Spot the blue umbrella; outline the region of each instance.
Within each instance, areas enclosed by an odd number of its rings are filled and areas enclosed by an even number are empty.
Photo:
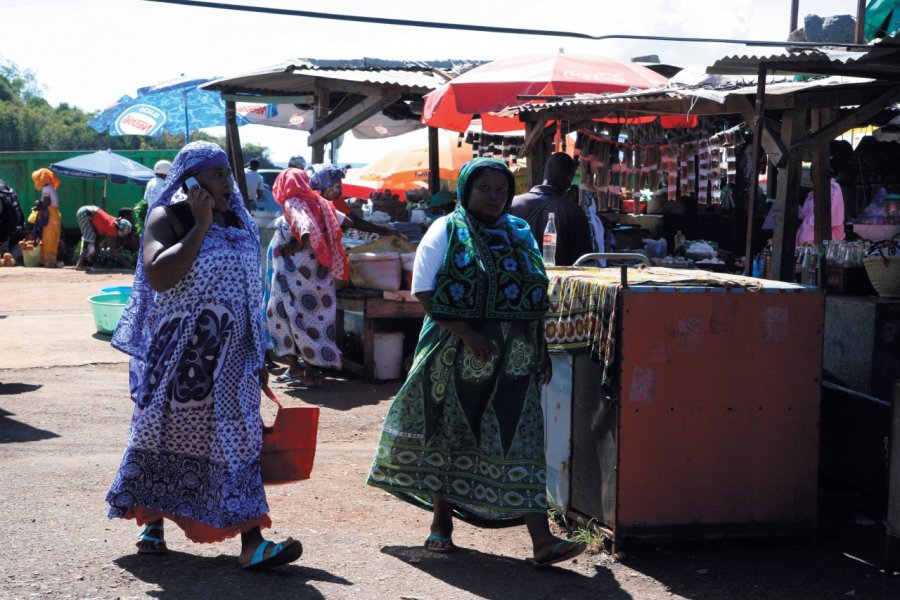
[[[51,171],[63,175],[86,179],[104,179],[102,202],[102,209],[106,206],[107,181],[123,184],[130,181],[136,184],[144,184],[155,177],[153,170],[143,165],[118,154],[106,150],[83,155],[76,156],[50,165]]]
[[[138,89],[136,97],[124,96],[90,120],[88,125],[96,131],[114,136],[127,135],[160,136],[164,131],[173,135],[184,135],[189,142],[191,131],[207,127],[225,126],[225,104],[219,93],[199,89],[200,85],[214,80],[209,78],[181,78]],[[249,123],[247,119],[238,114],[237,121],[239,125]]]

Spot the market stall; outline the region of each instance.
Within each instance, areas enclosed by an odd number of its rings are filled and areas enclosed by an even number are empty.
[[[717,71],[738,77],[634,93],[577,97],[513,109],[528,125],[524,148],[529,158],[546,153],[555,122],[564,131],[578,130],[582,204],[603,217],[619,249],[654,250],[647,240],[665,239],[668,252],[693,241],[715,242],[717,259],[738,258],[731,270],[765,277],[761,293],[724,291],[690,294],[659,286],[645,292],[642,282],[619,290],[616,310],[566,322],[566,330],[580,336],[598,321],[616,332],[614,348],[601,345],[592,352],[613,363],[598,362],[586,351],[554,357],[556,378],[547,400],[551,495],[561,509],[603,523],[613,538],[666,535],[797,530],[814,527],[817,463],[825,480],[840,478],[852,485],[876,483],[880,493],[887,494],[890,388],[900,375],[894,293],[862,265],[895,269],[890,243],[874,249],[871,241],[831,240],[828,169],[835,167],[832,141],[848,129],[868,123],[889,131],[900,92],[897,82],[899,48],[896,38],[882,41],[867,52],[801,51],[770,57],[733,57],[717,62]],[[887,195],[899,192],[893,149],[869,140],[844,157],[856,177],[839,183],[846,189],[846,220],[857,224],[881,186]],[[784,347],[759,354],[760,334],[775,322],[759,316],[784,307],[791,316]],[[814,188],[815,241],[795,250],[801,201]],[[717,324],[724,313],[744,328],[721,347]],[[758,168],[768,164],[768,183],[758,194]],[[811,161],[820,174],[807,179],[805,161]],[[596,283],[592,302],[610,292]],[[665,127],[663,117],[680,118],[681,124]],[[891,210],[884,205],[882,225],[889,225]],[[879,292],[852,282],[876,283]],[[759,398],[776,398],[775,405],[757,403]],[[623,223],[638,231],[618,233]],[[778,364],[769,365],[768,356],[780,356]],[[821,418],[821,445],[815,430]],[[691,284],[684,291],[704,291]],[[797,426],[794,441],[787,430]],[[763,229],[768,212],[773,222]],[[746,418],[728,422],[735,413]]]
[[[613,540],[614,547],[632,538],[810,532],[816,525],[816,489],[823,294],[814,288],[703,271],[654,268],[629,269],[624,286],[619,269],[550,268],[550,308],[545,331],[553,357],[554,377],[545,394],[549,498],[560,511],[602,527]]]

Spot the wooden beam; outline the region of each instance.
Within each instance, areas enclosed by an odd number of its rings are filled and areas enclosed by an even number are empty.
[[[839,87],[835,89],[820,87],[809,90],[799,90],[793,93],[770,95],[767,101],[767,105],[770,110],[780,110],[793,108],[804,109],[845,106],[856,106],[866,103],[875,94],[879,94],[896,86],[895,82],[870,82],[849,87]]]
[[[792,145],[790,151],[792,158],[801,158],[813,148],[829,142],[840,134],[865,122],[877,114],[900,97],[900,84],[889,89],[855,110],[831,123],[817,129],[814,133]]]
[[[224,93],[222,95],[223,100],[229,101],[253,103],[289,104],[314,105],[314,94],[294,95],[286,95],[282,96],[276,95],[252,95]]]
[[[361,122],[394,103],[402,97],[401,92],[393,90],[366,97],[346,111],[323,124],[318,118],[308,140],[308,145],[323,144],[348,131]]]
[[[315,95],[313,131],[316,131],[325,125],[327,117],[330,112],[330,89],[326,87],[318,80],[316,80],[315,89]],[[316,164],[323,163],[325,155],[324,147],[325,141],[321,140],[314,141],[311,134],[308,140],[308,145],[312,147],[311,160],[311,164]]]
[[[439,130],[434,127],[428,127],[428,152],[429,172],[428,181],[429,191],[432,195],[440,191],[439,135]]]
[[[812,173],[813,177],[815,232],[814,240],[817,247],[821,245],[824,240],[831,240],[831,204],[830,163],[829,140],[815,147],[812,154]],[[811,112],[811,127],[818,128],[832,119],[831,109],[816,109]],[[824,266],[819,267],[819,282],[824,282]]]
[[[800,190],[801,163],[800,159],[791,157],[785,168],[779,169],[778,185],[774,211],[773,248],[771,262],[771,279],[793,282],[795,261],[794,253]],[[782,123],[782,139],[787,144],[803,135],[806,125],[807,112],[803,111],[790,111],[785,113]]]
[[[755,107],[748,123],[753,125],[754,132],[751,150],[751,163],[749,188],[748,192],[744,270],[744,275],[752,275],[752,270],[754,222],[755,218],[755,208],[759,187],[758,167],[762,148],[762,122],[758,117],[764,114],[765,106],[766,66],[761,62],[759,66]]]
[[[526,133],[523,151],[525,154],[527,162],[527,185],[529,189],[534,186],[542,183],[543,169],[544,162],[546,161],[547,155],[544,139],[545,129],[547,121],[543,117],[535,121],[526,121]]]
[[[226,154],[228,155],[234,175],[238,185],[239,190],[245,202],[245,206],[249,209],[251,201],[248,197],[246,180],[243,165],[243,157],[236,119],[236,104],[234,101],[226,100]]]
[[[781,167],[785,166],[788,153],[788,149],[774,130],[773,122],[761,115],[762,128],[760,130],[760,140],[770,162],[775,165]],[[730,112],[738,112],[748,124],[753,125],[757,118],[755,111],[746,96],[730,96],[726,104]],[[758,130],[754,126],[754,131]]]
[[[540,140],[543,134],[547,121],[545,118],[541,117],[534,121],[530,120],[526,121],[526,133],[522,150],[525,155],[528,155],[534,147],[538,140]]]

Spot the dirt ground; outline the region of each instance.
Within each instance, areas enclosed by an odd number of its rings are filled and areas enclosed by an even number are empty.
[[[108,338],[96,334],[86,298],[104,286],[130,283],[129,275],[18,268],[0,270],[0,528],[5,534],[4,550],[0,556],[0,598],[99,598],[420,599],[638,599],[687,598],[741,599],[900,598],[900,578],[879,573],[884,543],[884,526],[846,496],[824,493],[818,540],[780,538],[636,544],[619,561],[605,554],[589,554],[553,569],[537,570],[526,561],[531,553],[525,528],[484,531],[459,523],[453,537],[461,552],[443,555],[422,550],[430,515],[363,484],[381,422],[399,382],[372,384],[340,373],[312,391],[275,386],[276,393],[289,404],[304,402],[321,407],[318,450],[311,480],[268,489],[275,538],[299,537],[306,548],[300,562],[270,572],[246,573],[236,566],[237,540],[211,545],[193,545],[174,528],[166,529],[170,552],[166,557],[136,556],[134,523],[107,519],[104,495],[121,458],[131,406],[127,393],[126,357],[109,347]]]

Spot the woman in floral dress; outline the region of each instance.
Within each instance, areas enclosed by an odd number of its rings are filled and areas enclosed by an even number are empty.
[[[419,245],[414,266],[412,290],[427,312],[410,373],[388,411],[367,483],[434,513],[425,548],[437,552],[452,551],[453,516],[480,526],[496,527],[520,524],[524,521],[532,538],[534,563],[543,566],[570,559],[584,551],[585,545],[556,538],[549,532],[545,484],[546,474],[540,389],[550,379],[550,364],[543,335],[543,317],[548,307],[547,280],[540,252],[526,222],[508,214],[516,183],[512,174],[501,160],[477,158],[462,167],[458,182],[460,204],[454,212],[435,221]]]
[[[278,175],[273,186],[273,195],[284,210],[284,216],[279,219],[270,245],[271,259],[270,291],[266,312],[266,326],[274,344],[274,353],[289,360],[289,369],[281,381],[299,381],[306,385],[315,385],[315,368],[341,368],[341,355],[335,336],[336,300],[334,279],[346,280],[349,276],[349,263],[341,244],[342,228],[350,225],[350,221],[329,202],[310,187],[309,175],[301,169],[289,168]]]
[[[110,517],[134,519],[142,528],[137,545],[140,554],[165,554],[164,518],[176,523],[193,542],[214,542],[241,535],[240,566],[252,569],[276,566],[296,560],[303,553],[301,543],[290,538],[276,545],[263,539],[261,529],[272,526],[260,471],[262,436],[259,394],[268,381],[263,365],[262,300],[258,232],[233,181],[226,154],[215,144],[197,141],[184,147],[174,161],[161,194],[148,213],[132,294],[112,341],[114,346],[130,355],[130,393],[135,404],[126,451],[107,497]],[[189,190],[184,183],[193,177],[200,185]]]

